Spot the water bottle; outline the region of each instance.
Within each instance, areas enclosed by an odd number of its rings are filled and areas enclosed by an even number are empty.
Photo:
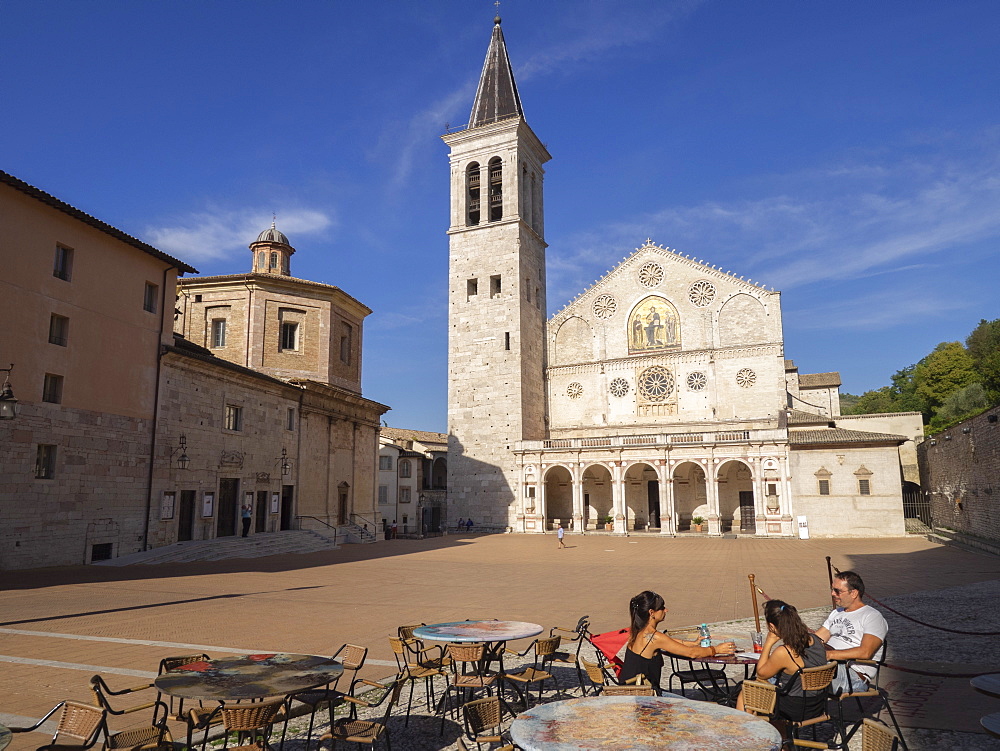
[[[711,637],[709,627],[704,623],[699,627],[700,639],[700,647],[711,647]]]

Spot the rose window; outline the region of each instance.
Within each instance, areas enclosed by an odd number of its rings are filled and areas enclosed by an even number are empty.
[[[577,382],[572,382],[574,383],[569,384],[566,392],[569,397],[573,399],[578,399],[583,393],[583,387],[581,383]]]
[[[638,280],[643,286],[651,288],[657,286],[663,281],[664,275],[663,269],[660,264],[653,262],[645,263],[639,270],[638,275]]]
[[[617,302],[615,298],[610,295],[602,295],[594,301],[593,306],[594,313],[598,318],[605,319],[610,319],[615,313],[617,309]]]
[[[712,303],[716,295],[716,289],[708,280],[700,280],[693,283],[689,289],[689,299],[692,304],[699,307],[705,307]]]
[[[736,381],[739,386],[743,388],[750,388],[756,383],[756,374],[751,368],[742,368],[736,375]]]
[[[668,370],[660,366],[654,366],[645,370],[640,377],[638,383],[638,390],[641,396],[650,402],[662,402],[671,394],[674,388],[674,375]]]
[[[707,378],[704,372],[697,371],[689,374],[686,380],[689,390],[697,392],[703,391],[707,384]]]
[[[629,392],[629,384],[627,380],[619,377],[612,380],[609,387],[610,392],[617,397],[623,397]]]

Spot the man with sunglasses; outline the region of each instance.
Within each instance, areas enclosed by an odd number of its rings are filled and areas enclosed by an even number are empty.
[[[828,617],[821,628],[815,631],[816,636],[826,642],[827,657],[832,660],[880,660],[884,641],[888,630],[888,625],[881,613],[862,601],[865,589],[863,579],[854,571],[842,571],[835,576],[831,590],[836,608]],[[839,668],[832,684],[834,690],[855,692],[867,690],[870,678],[874,676],[875,668],[871,666],[852,664],[850,671],[843,665]]]

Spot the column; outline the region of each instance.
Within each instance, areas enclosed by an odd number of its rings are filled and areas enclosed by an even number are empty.
[[[660,515],[661,535],[674,535],[676,527],[674,509],[673,483],[671,467],[665,463],[661,468],[661,476],[659,490],[659,499]]]
[[[547,516],[546,489],[546,483],[544,480],[539,484],[536,511],[536,520],[541,520],[532,524],[536,531],[545,531],[546,520]]]
[[[721,529],[718,486],[716,475],[717,468],[714,460],[710,458],[705,466],[707,503],[709,507],[708,530],[708,534],[717,536],[721,534]]]
[[[627,523],[625,505],[625,499],[624,474],[620,463],[616,463],[612,474],[613,506],[615,519],[614,520],[613,531],[623,534],[627,532]]]
[[[572,479],[573,530],[582,535],[585,531],[585,525],[583,519],[583,491],[582,470],[581,463],[577,462],[573,469]]]

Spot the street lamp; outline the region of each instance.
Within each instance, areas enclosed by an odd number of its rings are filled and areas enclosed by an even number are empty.
[[[179,445],[171,450],[171,459],[179,451],[180,455],[177,459],[176,464],[179,470],[188,470],[190,463],[190,459],[186,453],[186,436],[182,434],[179,437]]]
[[[18,401],[14,396],[9,380],[9,374],[14,367],[13,362],[8,368],[0,370],[7,374],[0,393],[0,420],[11,420],[15,418],[17,414],[17,405]]]
[[[287,450],[283,446],[281,454],[280,461],[281,472],[282,476],[287,476],[290,472],[290,464],[287,458]]]

